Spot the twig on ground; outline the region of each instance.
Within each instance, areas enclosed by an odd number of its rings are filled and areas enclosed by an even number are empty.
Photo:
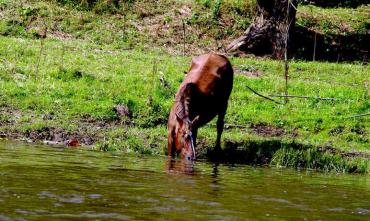
[[[186,46],[186,27],[185,20],[182,20],[183,32],[183,56],[185,56]]]
[[[44,22],[44,26],[42,30],[38,33],[40,38],[40,48],[38,60],[36,66],[36,68],[35,73],[37,79],[39,71],[39,66],[42,58],[44,47],[44,40],[47,36],[47,26],[45,22],[46,21],[42,21]],[[42,79],[43,81],[43,76]]]
[[[64,70],[64,60],[65,48],[63,44],[62,45],[61,49],[62,51],[61,53],[59,66],[60,71]]]
[[[288,102],[288,83],[289,71],[288,54],[288,45],[289,31],[292,20],[290,23],[289,20],[289,13],[290,5],[291,3],[293,7],[294,5],[289,1],[291,0],[288,0],[287,11],[287,21],[286,21],[288,26],[287,27],[285,39],[285,43],[284,60],[284,67],[285,85],[285,104],[289,103]]]
[[[229,124],[225,124],[225,128],[238,128],[243,129],[250,128],[248,126],[244,125]]]
[[[314,41],[313,56],[313,61],[317,60],[316,59],[316,52],[317,38],[317,32],[315,32],[314,37]]]
[[[268,96],[275,97],[282,97],[287,98],[285,97],[294,98],[310,99],[325,100],[337,101],[339,99],[331,98],[327,98],[317,97],[307,96],[291,95],[270,95]]]
[[[370,116],[370,111],[369,113],[359,114],[347,117],[344,119],[353,118],[357,118],[361,117]]]
[[[39,67],[41,60],[43,51],[44,43],[42,38],[40,41],[40,49],[38,58],[35,69],[35,75],[37,79],[39,71]]]
[[[234,129],[232,128],[247,129],[251,127],[246,125],[230,124],[224,124],[224,129]],[[204,127],[216,127],[216,124],[208,124]]]
[[[261,94],[260,94],[256,91],[247,85],[246,86],[247,88],[257,95],[268,100],[273,102],[277,104],[284,104],[282,103],[281,103],[272,99],[272,98],[267,97]]]

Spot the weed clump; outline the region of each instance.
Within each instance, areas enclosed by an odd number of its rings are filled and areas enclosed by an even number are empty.
[[[82,79],[88,82],[90,81],[94,81],[95,79],[95,77],[91,75],[84,73],[81,71],[77,69],[69,69],[64,68],[60,69],[55,72],[51,73],[51,76],[55,78],[56,79],[61,80],[66,82],[70,81],[74,81]]]

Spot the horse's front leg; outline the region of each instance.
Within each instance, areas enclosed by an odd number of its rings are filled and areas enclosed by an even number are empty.
[[[173,157],[175,153],[174,141],[173,136],[171,130],[168,134],[168,155],[169,157]]]

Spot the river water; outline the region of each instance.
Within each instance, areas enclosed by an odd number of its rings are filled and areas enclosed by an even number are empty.
[[[370,176],[363,175],[323,174],[323,173],[285,169],[258,168],[242,165],[218,165],[207,162],[197,162],[193,165],[186,165],[179,161],[168,161],[166,157],[135,156],[118,153],[108,153],[41,145],[31,145],[15,142],[0,141],[0,220],[203,220],[370,220]]]

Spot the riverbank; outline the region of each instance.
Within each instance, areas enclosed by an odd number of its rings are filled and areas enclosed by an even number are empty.
[[[192,57],[171,55],[167,51],[139,49],[131,50],[117,49],[109,45],[100,45],[81,40],[63,40],[53,39],[37,40],[9,37],[0,37],[0,56],[2,60],[0,67],[0,114],[0,133],[2,137],[19,139],[35,142],[63,143],[76,142],[82,145],[88,145],[97,150],[134,152],[148,154],[165,154],[166,144],[166,120],[177,88],[183,78],[183,74],[188,68]],[[309,99],[291,98],[287,104],[276,104],[256,96],[246,86],[250,87],[265,95],[280,95],[284,93],[283,63],[266,59],[231,58],[236,75],[233,89],[226,118],[226,127],[223,138],[225,160],[232,162],[320,169],[329,171],[370,173],[369,138],[370,130],[368,117],[353,117],[367,111],[369,107],[369,88],[366,78],[369,68],[360,64],[345,64],[291,61],[288,94],[309,96]],[[204,158],[213,154],[211,150],[215,141],[216,131],[214,121],[200,131],[198,145],[200,157]],[[273,98],[283,103],[284,99]],[[322,100],[316,97],[333,99]]]

